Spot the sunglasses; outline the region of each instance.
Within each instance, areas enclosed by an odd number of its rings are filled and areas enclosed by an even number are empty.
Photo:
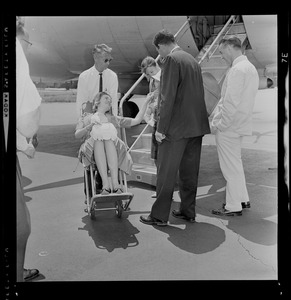
[[[110,59],[106,59],[105,58],[104,63],[110,63],[112,60],[112,58],[108,58]]]

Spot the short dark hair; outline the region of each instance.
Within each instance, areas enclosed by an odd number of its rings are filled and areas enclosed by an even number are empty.
[[[219,43],[219,45],[223,44],[224,46],[229,45],[233,46],[234,48],[241,49],[242,47],[241,41],[237,36],[233,35],[226,37],[221,39]]]
[[[168,45],[174,43],[175,43],[175,39],[174,35],[165,29],[164,29],[160,31],[155,35],[155,36],[153,40],[153,44],[158,48],[159,46],[157,45],[161,44],[164,45]]]

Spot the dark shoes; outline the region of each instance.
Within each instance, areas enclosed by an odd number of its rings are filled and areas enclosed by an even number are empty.
[[[214,214],[222,216],[240,216],[242,215],[242,211],[237,211],[233,212],[226,209],[225,208],[226,204],[224,202],[221,209],[218,209],[212,210],[212,214]],[[251,207],[250,202],[242,202],[241,204],[243,209]]]
[[[223,216],[240,216],[242,215],[242,211],[236,211],[234,212],[227,210],[223,207],[224,208],[212,210],[212,214]]]
[[[109,195],[111,193],[111,189],[109,188],[103,188],[100,193],[100,195]]]
[[[150,216],[141,216],[140,219],[141,222],[148,225],[166,226],[168,225],[168,222],[166,221],[162,221],[155,218],[149,215]],[[172,213],[173,216],[179,219],[183,219],[192,223],[196,222],[195,221],[195,217],[188,217],[182,214],[179,211],[173,210]]]
[[[150,215],[148,216],[141,216],[140,219],[141,222],[147,225],[152,225],[163,226],[167,226],[168,224],[168,222],[166,221],[162,221],[150,216]]]
[[[124,193],[122,192],[124,191],[120,188],[115,188],[117,189],[113,189],[113,193],[120,194]]]
[[[242,202],[241,204],[243,209],[246,208],[250,208],[251,207],[250,202]]]
[[[117,188],[112,190],[109,188],[103,188],[100,193],[102,195],[108,195],[112,193],[121,194],[123,193],[123,190],[121,188]]]
[[[179,219],[183,219],[189,222],[194,223],[195,223],[195,217],[188,217],[184,215],[179,211],[173,210],[172,212],[172,216],[174,216],[174,217]]]
[[[250,202],[242,202],[241,204],[243,209],[248,208],[250,208],[251,207]],[[222,208],[225,208],[225,205],[227,204],[223,203],[222,206]]]

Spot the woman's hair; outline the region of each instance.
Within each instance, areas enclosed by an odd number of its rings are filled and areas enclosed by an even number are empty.
[[[92,106],[93,112],[97,112],[96,111],[101,101],[102,96],[106,95],[110,97],[111,99],[111,96],[106,92],[101,92],[97,93],[93,100],[93,108]]]
[[[156,67],[157,65],[157,64],[154,58],[150,56],[148,56],[144,58],[141,64],[141,67],[140,68],[142,73],[146,73],[147,68],[152,66]]]

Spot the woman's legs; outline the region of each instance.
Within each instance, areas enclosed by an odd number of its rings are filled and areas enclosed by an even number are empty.
[[[102,179],[103,190],[104,189],[109,189],[110,187],[109,180],[107,174],[107,160],[105,152],[105,142],[107,141],[96,140],[94,144],[94,158],[99,172]]]
[[[110,169],[111,177],[112,181],[113,189],[116,189],[120,187],[118,180],[118,159],[117,152],[115,144],[113,140],[105,140],[104,142],[106,155],[109,169]]]

